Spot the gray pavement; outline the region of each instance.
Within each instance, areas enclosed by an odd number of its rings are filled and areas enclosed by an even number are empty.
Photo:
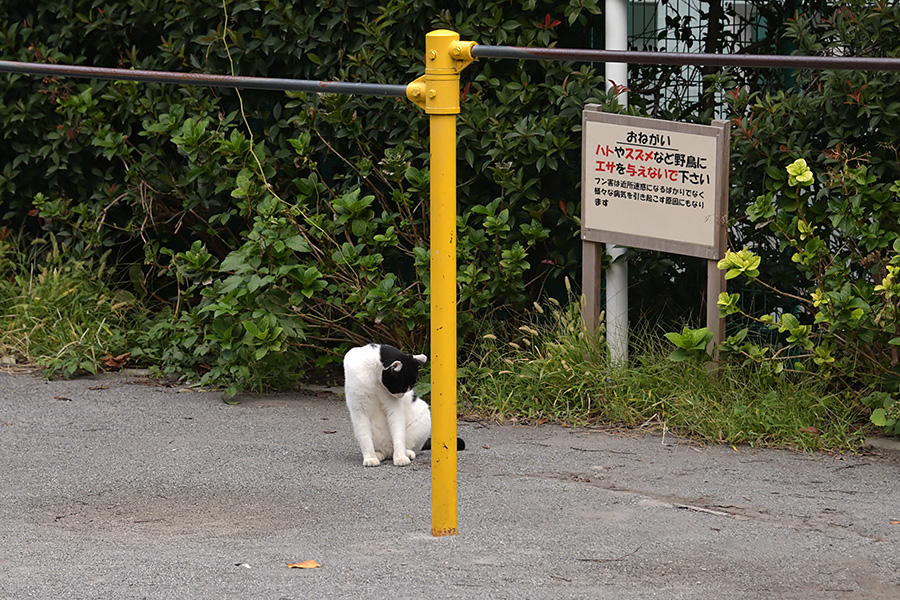
[[[900,523],[900,472],[900,453],[879,449],[856,457],[719,446],[702,447],[649,435],[604,433],[552,426],[528,427],[464,422],[458,427],[469,448],[459,454],[459,536],[431,537],[429,453],[405,467],[363,468],[341,397],[326,392],[245,396],[237,406],[225,405],[217,394],[150,385],[132,375],[50,383],[28,375],[0,374],[0,598],[149,599],[483,598],[538,599],[592,598],[737,599],[900,599]],[[314,560],[322,567],[306,570],[286,568],[288,563]]]

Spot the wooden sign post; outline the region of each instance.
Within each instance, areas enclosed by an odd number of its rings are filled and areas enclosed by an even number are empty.
[[[724,272],[718,270],[717,263],[725,254],[728,201],[730,122],[716,120],[709,126],[606,113],[597,105],[588,104],[583,111],[582,158],[582,235],[584,254],[582,273],[584,300],[582,315],[584,326],[590,332],[596,332],[601,308],[601,243],[668,252],[707,259],[707,325],[714,335],[711,344],[717,345],[724,341],[724,319],[719,318],[718,295],[725,290]]]

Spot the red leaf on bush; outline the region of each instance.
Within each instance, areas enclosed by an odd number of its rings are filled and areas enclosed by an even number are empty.
[[[460,99],[461,101],[465,101],[471,85],[471,81],[464,86],[460,92]]]
[[[549,29],[557,26],[561,24],[561,20],[553,20],[551,16],[548,13],[545,18],[543,23],[538,22],[538,27],[541,29]]]

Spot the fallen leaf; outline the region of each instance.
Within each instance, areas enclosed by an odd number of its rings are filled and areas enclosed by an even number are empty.
[[[890,524],[895,525],[900,525],[900,520],[894,520],[890,521]]]
[[[808,427],[801,428],[800,427],[799,432],[803,433],[807,433],[814,436],[819,436],[820,432],[816,427],[810,426]]]
[[[118,371],[125,367],[130,360],[131,355],[129,351],[125,353],[114,357],[109,353],[102,361],[104,368],[108,371]]]
[[[61,396],[54,396],[53,399],[60,401],[69,402],[73,401],[71,400],[73,399]]]
[[[298,563],[291,563],[287,564],[287,568],[293,568],[308,569],[317,568],[322,566],[313,560],[308,560]]]

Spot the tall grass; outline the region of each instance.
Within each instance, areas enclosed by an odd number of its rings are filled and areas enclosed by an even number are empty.
[[[632,333],[632,354],[627,366],[611,366],[601,334],[592,339],[582,331],[578,302],[564,307],[552,302],[539,310],[533,324],[519,328],[514,337],[484,333],[462,373],[460,395],[463,410],[488,418],[537,422],[547,421],[586,426],[615,426],[652,428],[701,441],[805,449],[857,449],[862,445],[865,415],[855,398],[830,391],[825,382],[812,375],[774,377],[753,366],[721,364],[715,370],[703,363],[667,360],[673,348],[662,336],[640,331]]]
[[[48,376],[71,376],[80,372],[97,373],[107,355],[119,356],[128,350],[128,340],[134,327],[140,308],[131,293],[113,290],[105,281],[106,273],[103,263],[71,261],[63,257],[55,244],[49,245],[36,261],[34,255],[20,250],[10,243],[0,241],[0,355],[5,363],[19,362],[44,367]]]

